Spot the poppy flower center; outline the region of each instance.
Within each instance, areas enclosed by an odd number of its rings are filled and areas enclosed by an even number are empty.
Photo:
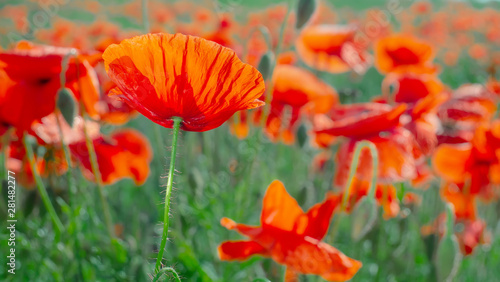
[[[386,50],[386,52],[390,58],[394,61],[394,65],[396,66],[401,65],[408,65],[417,64],[421,61],[418,55],[407,47],[400,47],[394,50]]]

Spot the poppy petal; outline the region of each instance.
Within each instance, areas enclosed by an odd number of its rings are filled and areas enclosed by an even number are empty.
[[[145,116],[166,127],[172,127],[172,117],[182,117],[181,129],[191,131],[205,131],[218,127],[233,115],[236,111],[254,108],[264,104],[257,99],[264,93],[265,86],[262,76],[255,68],[240,61],[232,50],[207,40],[197,37],[178,34],[173,35],[165,34],[147,34],[122,41],[119,45],[113,44],[106,49],[103,55],[107,72],[111,78],[123,92],[124,99]]]
[[[311,237],[315,239],[320,240],[324,237],[328,230],[331,220],[333,213],[337,207],[339,207],[341,200],[341,196],[337,195],[330,194],[324,202],[315,205],[304,214],[298,217],[294,228],[298,234]]]
[[[288,194],[282,182],[278,180],[274,180],[267,189],[263,202],[263,207],[261,215],[261,222],[263,225],[268,225],[288,231],[292,231],[298,217],[304,214],[302,210],[295,199]]]
[[[267,254],[266,249],[256,242],[252,241],[228,241],[222,243],[218,248],[218,252],[220,260],[229,260],[227,261],[236,260],[245,260],[254,255],[259,255],[266,256]]]
[[[472,152],[470,146],[465,144],[459,146],[457,145],[453,145],[443,144],[438,147],[434,153],[432,162],[435,169],[438,175],[449,181],[456,183],[461,183],[465,180],[467,169],[467,162],[470,157]]]

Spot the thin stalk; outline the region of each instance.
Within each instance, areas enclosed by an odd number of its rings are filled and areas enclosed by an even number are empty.
[[[163,268],[153,277],[152,282],[155,282],[165,274],[165,275],[169,272],[176,282],[180,282],[181,281],[179,276],[178,274],[173,268],[169,267],[164,267],[166,268]]]
[[[356,143],[355,151],[353,157],[350,168],[348,181],[343,195],[340,207],[340,211],[339,215],[335,220],[333,224],[330,239],[332,243],[339,228],[340,221],[340,217],[345,209],[351,193],[351,189],[353,184],[355,175],[359,164],[359,159],[362,149],[369,149],[372,157],[372,177],[369,189],[367,201],[374,201],[375,194],[378,175],[378,152],[375,146],[372,142],[364,140],[360,142]]]
[[[28,159],[35,181],[37,188],[38,189],[45,207],[50,215],[57,237],[61,235],[62,230],[64,229],[63,225],[56,212],[49,198],[49,196],[46,190],[42,180],[39,174],[38,170],[34,156],[33,150],[28,141],[28,135],[24,132],[23,139],[23,144],[27,154]]]
[[[102,179],[98,165],[97,158],[94,145],[90,138],[86,124],[86,118],[87,114],[85,106],[82,98],[80,101],[80,112],[83,119],[83,128],[85,139],[87,149],[89,153],[89,158],[91,165],[91,169],[95,179],[98,190],[99,196],[103,210],[106,225],[109,236],[112,238],[114,237],[113,227],[111,217],[109,206],[106,199],[105,195],[104,195]],[[79,61],[77,57],[77,77],[78,89],[82,89],[80,78],[79,69],[78,65]]]
[[[177,146],[177,142],[180,129],[180,126],[182,119],[178,117],[174,117],[172,146],[170,163],[168,175],[168,179],[166,189],[165,202],[164,215],[163,226],[163,230],[162,237],[158,254],[155,267],[155,274],[159,273],[162,260],[168,234],[169,222],[170,201],[172,189],[174,172],[175,170],[175,165]]]
[[[111,217],[109,206],[107,202],[106,198],[104,194],[104,187],[102,181],[102,176],[101,176],[98,164],[94,145],[92,141],[89,136],[85,121],[83,126],[85,138],[86,146],[89,153],[89,158],[93,175],[94,175],[100,200],[103,210],[106,227],[110,237],[114,237],[113,227]],[[85,115],[82,111],[82,115],[84,116],[84,122],[85,120]]]
[[[70,206],[72,209],[72,221],[75,217],[75,213],[74,209],[77,190],[75,185],[74,180],[72,173],[72,165],[70,155],[70,151],[68,145],[64,141],[64,137],[61,122],[57,110],[55,114],[59,133],[61,141],[60,144],[63,149],[64,158],[67,164],[66,178],[68,183],[70,198]],[[75,233],[76,260],[77,260],[79,275],[83,280],[83,270],[81,262],[80,247],[79,240],[77,236],[79,232],[77,223],[74,223],[76,232]]]
[[[266,119],[270,113],[271,109],[270,104],[272,100],[271,94],[274,86],[273,83],[273,79],[272,79],[277,60],[281,51],[284,39],[284,36],[288,21],[290,15],[293,7],[294,0],[288,0],[287,11],[283,22],[280,29],[280,32],[276,48],[274,54],[275,59],[272,65],[270,72],[270,76],[271,78],[268,84],[266,89],[265,102],[269,110],[263,113],[263,124]],[[266,35],[263,31],[263,35],[266,36]]]
[[[351,164],[349,174],[347,185],[344,192],[340,208],[340,211],[344,211],[348,200],[351,193],[352,183],[353,185],[355,175],[359,164],[359,159],[361,151],[366,148],[370,150],[372,158],[372,179],[370,185],[369,192],[369,196],[372,200],[375,194],[377,178],[378,176],[378,153],[375,146],[372,142],[364,140],[356,144],[355,150]]]

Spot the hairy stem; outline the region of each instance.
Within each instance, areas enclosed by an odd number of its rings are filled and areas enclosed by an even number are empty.
[[[168,234],[169,222],[170,201],[172,189],[174,172],[175,172],[175,162],[176,158],[177,142],[180,129],[180,126],[182,119],[178,117],[174,117],[172,146],[170,163],[168,175],[168,179],[166,188],[165,203],[164,211],[163,230],[162,237],[158,254],[155,267],[155,274],[159,273],[162,260]]]
[[[173,268],[169,267],[167,267],[160,269],[155,275],[152,280],[152,282],[155,282],[165,274],[165,275],[168,273],[173,277],[176,282],[180,282],[181,281],[179,276],[178,274]]]

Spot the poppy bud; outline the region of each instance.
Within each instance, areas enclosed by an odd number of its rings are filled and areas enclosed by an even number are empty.
[[[258,65],[258,69],[259,71],[262,75],[265,81],[267,81],[271,77],[274,67],[275,57],[273,52],[269,51],[262,56],[260,61]]]
[[[377,207],[375,202],[372,197],[364,197],[355,208],[352,214],[353,219],[352,224],[351,236],[355,241],[359,240],[364,237],[367,233],[371,231],[376,222],[377,218]]]
[[[298,129],[297,132],[297,137],[298,143],[301,149],[302,148],[303,148],[306,143],[308,136],[307,129],[305,125],[301,124]]]
[[[61,113],[66,122],[71,126],[73,125],[73,122],[76,115],[76,101],[73,94],[71,90],[67,88],[62,88],[58,90],[57,99],[57,107]]]
[[[447,205],[447,227],[444,235],[440,241],[438,246],[435,264],[436,262],[438,281],[452,281],[456,273],[461,262],[462,258],[456,236],[453,232],[454,215],[453,208],[449,205]]]
[[[316,9],[317,5],[317,1],[315,0],[299,0],[299,2],[297,8],[297,13],[296,28],[299,29],[303,27],[310,19],[314,13]]]

